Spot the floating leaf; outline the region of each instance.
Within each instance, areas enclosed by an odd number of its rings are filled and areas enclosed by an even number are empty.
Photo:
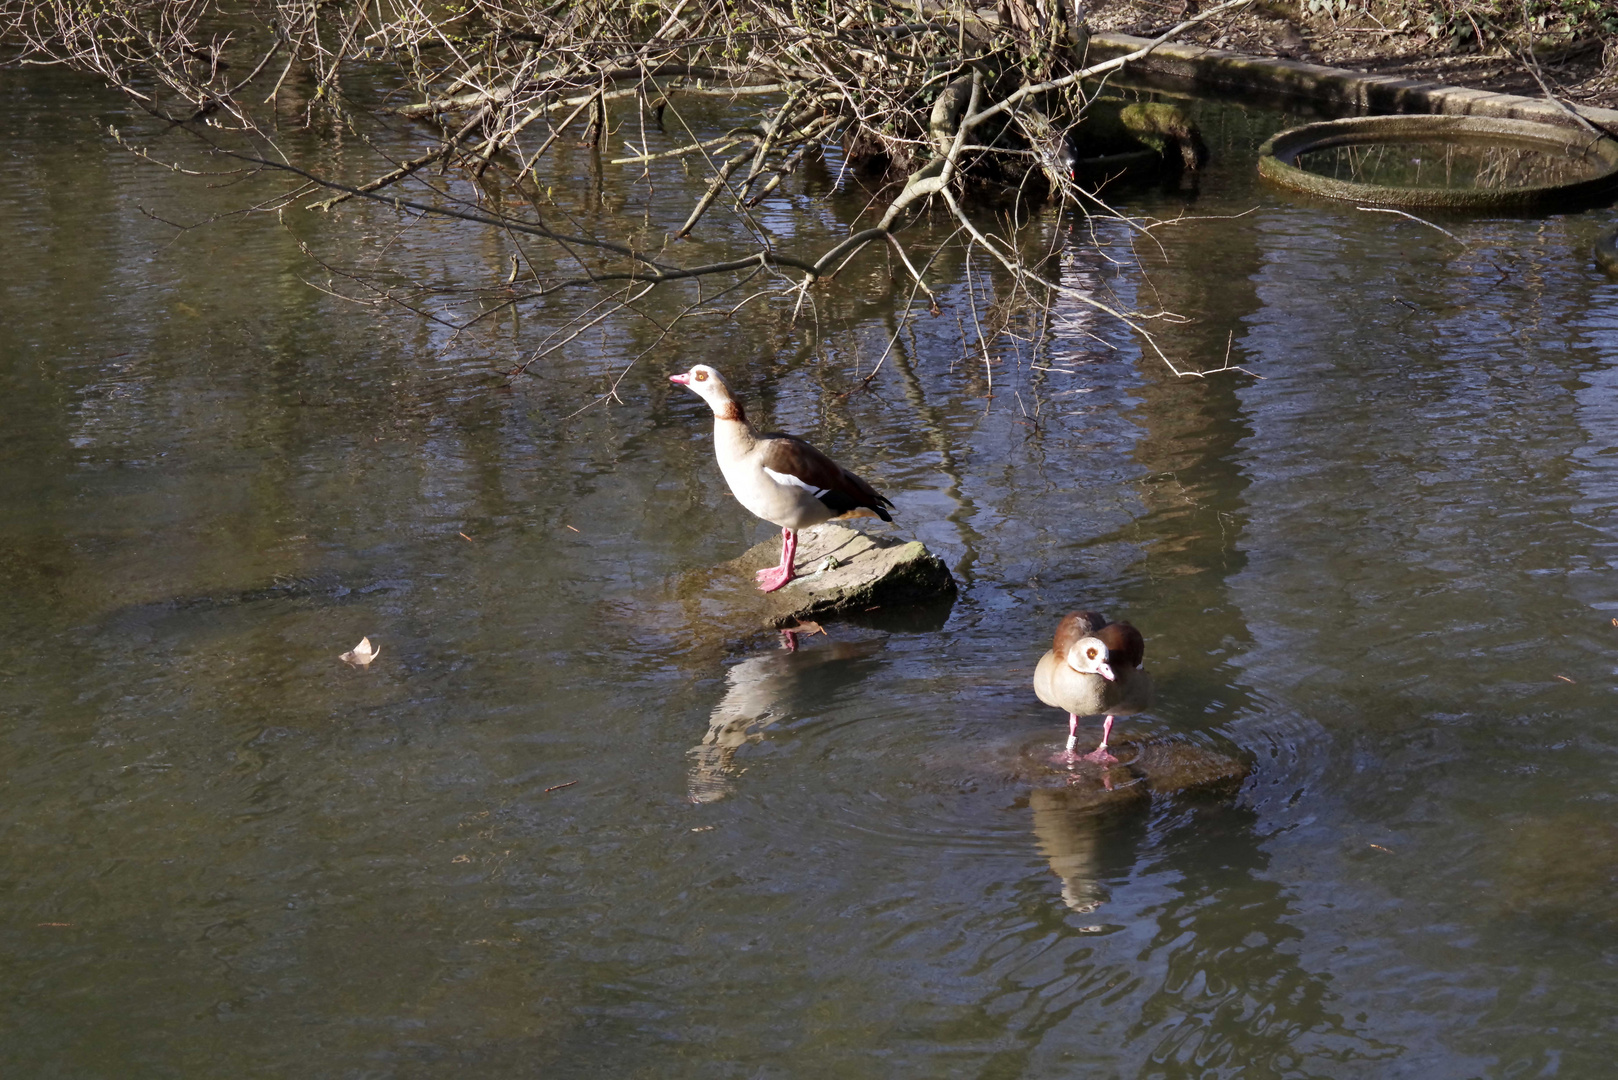
[[[369,665],[380,653],[379,648],[374,648],[366,635],[354,649],[340,655],[340,659],[352,665],[363,666]]]

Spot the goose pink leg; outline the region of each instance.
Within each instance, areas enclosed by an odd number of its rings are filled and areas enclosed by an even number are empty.
[[[1119,760],[1107,750],[1108,744],[1115,717],[1110,716],[1105,717],[1102,739],[1097,749],[1088,754],[1082,755],[1076,754],[1074,749],[1077,741],[1078,715],[1070,713],[1069,724],[1069,734],[1064,753],[1057,758],[1062,761],[1071,762],[1082,760],[1105,765],[1115,763]]]
[[[778,566],[756,572],[756,577],[761,591],[770,592],[779,589],[793,579],[793,561],[797,544],[796,533],[792,530],[783,528],[782,559]]]

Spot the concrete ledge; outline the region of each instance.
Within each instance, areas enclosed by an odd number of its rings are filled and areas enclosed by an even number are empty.
[[[1165,43],[1144,59],[1128,64],[1126,75],[1168,89],[1203,92],[1247,92],[1304,102],[1339,111],[1372,114],[1428,114],[1471,115],[1529,120],[1568,126],[1577,126],[1563,109],[1545,99],[1457,87],[1397,76],[1372,74],[1284,59],[1255,57],[1193,44]],[[1133,52],[1147,44],[1148,39],[1117,33],[1099,33],[1092,36],[1089,56],[1092,63]],[[1618,110],[1576,107],[1581,117],[1618,136]]]

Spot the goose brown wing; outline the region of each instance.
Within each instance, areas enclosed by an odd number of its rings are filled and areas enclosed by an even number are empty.
[[[1144,660],[1144,640],[1139,631],[1126,621],[1104,625],[1095,635],[1107,646],[1110,655],[1115,661],[1133,668],[1139,668]]]
[[[1084,637],[1095,635],[1100,628],[1107,624],[1107,618],[1098,612],[1090,611],[1080,611],[1067,614],[1059,623],[1054,636],[1052,649],[1059,657],[1066,657],[1068,651],[1075,642]]]
[[[885,521],[893,520],[884,507],[892,507],[892,503],[861,478],[841,466],[802,438],[782,433],[769,433],[761,437],[762,449],[760,464],[776,481],[805,488],[837,515],[860,509],[868,509]]]

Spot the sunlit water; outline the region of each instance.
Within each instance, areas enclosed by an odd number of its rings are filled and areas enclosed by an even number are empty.
[[[1618,642],[1618,287],[1592,271],[1588,245],[1611,214],[1444,223],[1460,241],[1404,218],[1294,200],[1253,180],[1251,151],[1281,120],[1204,110],[1214,162],[1195,202],[1171,191],[1117,197],[1137,214],[1203,216],[1138,236],[1115,224],[1042,218],[1065,282],[1193,320],[1151,324],[1176,364],[1251,371],[1176,380],[1130,330],[1067,301],[1039,341],[977,353],[969,289],[987,306],[1006,285],[982,259],[937,264],[944,314],[916,320],[864,393],[852,392],[885,351],[908,290],[874,251],[817,297],[816,321],[764,303],[676,329],[612,320],[511,382],[500,376],[591,300],[566,294],[457,339],[433,322],[331,298],[344,285],[296,247],[444,283],[504,278],[507,241],[461,225],[402,226],[389,212],[233,218],[177,235],[174,228],[267,196],[280,181],[211,188],[137,161],[105,140],[100,121],[129,122],[169,159],[190,151],[72,79],[5,76],[0,211],[9,258],[0,307],[0,696],[6,1076],[1376,1077],[1603,1076],[1618,1046],[1618,880],[1612,654]],[[723,491],[703,405],[664,376],[716,358],[759,417],[817,440],[895,499],[898,535],[920,537],[954,566],[963,591],[940,628],[833,625],[797,652],[675,601],[670,582],[770,535]],[[1032,696],[1031,671],[1059,615],[1081,604],[1130,619],[1145,632],[1160,704],[1122,728],[1250,760],[1254,771],[1235,796],[1074,806],[1043,778],[1066,724]],[[559,212],[586,226],[676,227],[694,191],[671,164],[652,213],[622,167],[555,193]],[[758,217],[784,243],[819,250],[862,204],[813,170]],[[382,650],[365,671],[336,659],[365,634]],[[589,406],[628,367],[615,402]],[[740,229],[716,212],[706,236]]]

